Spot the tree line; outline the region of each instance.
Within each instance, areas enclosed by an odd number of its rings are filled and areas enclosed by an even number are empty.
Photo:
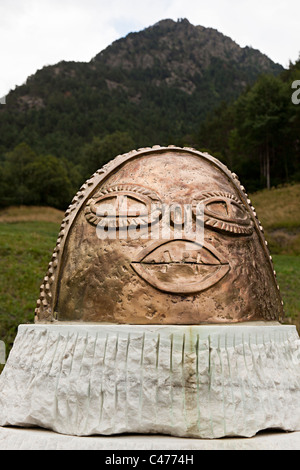
[[[0,207],[15,205],[34,205],[49,206],[65,210],[79,188],[88,177],[112,158],[121,153],[134,149],[134,142],[127,133],[117,131],[102,138],[94,137],[91,142],[82,147],[77,163],[69,160],[52,155],[39,155],[26,143],[19,144],[11,151],[6,153],[0,162]]]

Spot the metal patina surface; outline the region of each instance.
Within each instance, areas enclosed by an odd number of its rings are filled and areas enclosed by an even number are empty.
[[[230,323],[259,320],[281,321],[283,314],[283,307],[271,259],[263,234],[263,229],[243,187],[235,174],[213,157],[190,148],[164,147],[155,146],[119,156],[94,174],[82,187],[73,200],[64,218],[56,247],[43,283],[36,310],[36,322],[73,321],[130,324],[171,324]],[[179,231],[187,221],[184,216],[186,209],[190,209],[190,232]],[[169,232],[163,229],[166,207],[175,209],[168,212],[170,221]],[[197,240],[197,217],[204,225],[203,239]],[[107,210],[108,206],[114,208],[113,216]],[[197,207],[203,208],[198,215]]]

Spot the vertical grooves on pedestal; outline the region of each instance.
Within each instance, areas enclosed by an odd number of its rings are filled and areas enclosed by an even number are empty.
[[[285,369],[285,374],[294,379],[294,370],[299,368],[300,351],[295,350],[291,345],[291,338],[288,333],[282,333],[281,338],[282,349],[283,353],[281,359],[283,364],[281,369]],[[293,403],[294,410],[290,411],[293,415],[297,415],[297,409],[299,409],[299,401],[297,402],[293,397],[294,389],[299,390],[300,383],[300,379],[298,379],[298,383],[295,383],[295,378],[292,383],[288,382],[287,384],[285,381],[284,394],[286,399],[289,403]]]
[[[75,352],[78,339],[79,334],[77,333],[75,337],[73,352],[71,359],[70,367],[69,372],[69,377],[71,376],[72,368],[73,368],[74,356],[75,355],[74,352]],[[70,413],[70,416],[73,412],[70,407],[69,397],[68,395],[66,399],[68,412]]]
[[[117,358],[118,348],[119,338],[119,334],[117,334],[116,339],[115,349],[114,354],[114,398],[114,407],[113,422],[112,426],[115,431],[115,424],[117,411],[118,401],[117,373]]]
[[[170,391],[171,409],[171,414],[172,426],[174,426],[174,420],[173,401],[173,334],[171,334],[170,339],[170,373],[169,371],[170,377]]]
[[[232,421],[235,422],[236,420],[234,392],[233,380],[231,367],[230,354],[228,348],[228,337],[226,332],[225,337],[225,351],[227,360],[228,374],[227,374],[230,386],[231,403],[232,413]],[[235,424],[231,423],[231,428],[233,428]]]
[[[42,331],[40,337],[43,336],[44,333],[46,337],[46,344],[44,348],[43,349],[43,354],[39,360],[39,367],[38,367],[36,375],[38,376],[45,357],[48,350],[48,343],[49,337],[49,333],[46,329]]]
[[[251,381],[247,380],[249,390],[251,394],[251,397],[247,396],[247,401],[248,405],[247,410],[245,408],[244,413],[245,418],[249,414],[249,408],[251,411],[251,415],[255,416],[255,409],[254,398],[253,387]],[[247,378],[249,377],[250,373],[248,366],[246,357],[245,344],[245,340],[244,333],[242,333],[242,340],[243,356],[245,368],[247,372]],[[247,420],[245,419],[245,432],[247,432]]]
[[[265,339],[265,335],[263,331],[262,336],[262,340],[263,348],[258,348],[258,352],[259,360],[261,365],[266,363],[265,350],[266,343]],[[274,409],[272,402],[272,395],[270,392],[269,395],[267,402],[267,406],[265,410],[265,420],[268,421],[273,413],[273,409]],[[260,367],[262,379],[262,381],[266,384],[266,388],[270,388],[268,377],[266,376],[264,367]],[[261,350],[262,349],[264,355],[262,358]],[[269,411],[272,410],[272,412]]]
[[[212,336],[208,335],[208,397],[210,417],[209,419],[210,421],[210,425],[212,436],[213,437],[214,437],[213,424],[212,412],[211,401],[211,397],[212,377],[212,369],[213,371],[212,364],[212,352],[211,341],[211,337]]]
[[[279,410],[279,402],[281,394],[280,388],[280,384],[276,379],[276,375],[275,378],[273,373],[272,375],[272,386],[275,392],[275,393],[272,394],[273,398],[272,403],[272,410],[274,414],[277,414]],[[275,365],[276,358],[281,356],[278,350],[278,346],[276,342],[276,338],[275,334],[273,339],[269,333],[269,354],[273,359],[272,363]],[[274,396],[276,396],[276,398],[274,401]],[[272,371],[273,372],[273,368]]]
[[[30,368],[31,368],[33,359],[34,351],[34,350],[32,347],[30,351],[30,356],[26,358],[27,361]],[[34,338],[36,336],[34,331],[33,334]]]
[[[127,340],[126,350],[125,363],[125,419],[126,427],[128,427],[128,358],[130,342],[130,333],[128,333]]]
[[[160,334],[158,334],[158,337],[156,347],[156,369],[158,369],[159,358],[159,354],[160,340]]]
[[[197,394],[196,398],[197,404],[197,425],[199,431],[200,429],[201,416],[200,409],[200,395],[199,376],[199,334],[197,334],[197,338],[195,346],[196,362],[196,386]]]
[[[84,346],[83,351],[81,357],[79,372],[79,376],[80,378],[82,367],[82,365],[88,342],[88,334],[87,332],[85,338],[84,342]],[[80,423],[78,423],[78,406],[81,401],[80,399],[78,404],[78,399],[77,401],[76,412],[76,416],[74,421],[75,421],[77,429],[79,429],[80,425]],[[74,349],[74,353],[75,355],[75,351]]]
[[[61,360],[60,363],[60,368],[57,379],[56,383],[55,392],[55,404],[54,402],[55,410],[55,416],[58,416],[58,401],[57,392],[61,375],[63,360]],[[60,343],[61,339],[61,335],[58,335],[58,339],[56,345],[55,351],[53,356],[52,361],[51,368],[52,366],[54,357],[55,357],[57,349],[58,349],[58,344]],[[66,349],[69,337],[69,334],[68,334],[66,342],[64,349],[64,353],[62,357],[62,359],[65,354]]]
[[[143,371],[144,357],[145,337],[145,332],[143,333],[142,344],[141,352],[140,367],[140,384],[139,403],[139,412],[140,422],[142,421],[142,417],[143,397]]]
[[[220,343],[220,335],[218,335],[218,341],[217,352],[219,357],[221,372],[222,388],[222,392],[223,412],[223,423],[224,435],[226,435],[226,419],[225,402],[224,383],[224,372],[222,358]]]
[[[249,346],[251,354],[253,367],[255,374],[255,375],[258,379],[261,373],[261,367],[259,372],[258,362],[255,356],[253,351],[252,342],[254,343],[254,340],[252,340],[253,334],[251,337],[249,334]],[[264,401],[259,397],[255,396],[254,399],[257,402],[257,399],[263,411],[263,416],[266,416],[266,411]],[[255,335],[255,346],[257,351],[258,347],[257,332]],[[254,402],[254,406],[255,404],[257,407],[257,403]]]
[[[293,372],[294,367],[298,366],[299,368],[298,362],[297,360],[295,365],[295,360],[293,352],[292,354],[293,349],[290,347],[287,348],[287,344],[291,343],[290,342],[290,339],[288,333],[287,333],[283,336],[285,336],[284,343],[284,348],[285,356],[289,359],[286,361],[290,370],[292,365],[292,374]],[[300,354],[299,351],[298,354]]]
[[[88,425],[89,415],[90,411],[91,395],[91,383],[92,375],[94,368],[94,366],[96,347],[98,339],[98,332],[97,332],[95,337],[94,344],[93,353],[92,362],[90,370],[89,380],[88,389],[88,400],[86,416],[86,420],[85,424],[84,429],[87,429]]]
[[[70,367],[70,374],[72,371],[73,364],[74,358],[74,353],[73,351]],[[76,347],[78,339],[78,332],[76,335],[74,346],[74,352],[76,349]]]
[[[182,368],[182,402],[183,406],[184,420],[186,428],[187,430],[188,425],[187,421],[186,406],[186,402],[185,391],[187,383],[187,381],[185,378],[185,344],[186,338],[185,334],[183,334],[182,343],[182,358],[181,362]],[[188,376],[188,372],[190,371],[187,371],[187,378]]]
[[[156,344],[156,362],[155,366],[156,372],[156,381],[155,400],[155,424],[157,424],[157,420],[158,410],[159,409],[158,405],[158,401],[159,381],[159,370],[158,366],[159,362],[159,356],[160,350],[159,352],[160,346],[160,333],[158,333],[158,336]]]
[[[236,346],[235,339],[236,341],[236,337],[234,334],[233,339],[233,347],[236,353],[237,359],[236,363],[236,367],[235,374],[238,381],[241,394],[241,398],[243,413],[243,430],[246,430],[246,418],[245,414],[246,410],[245,403],[245,397],[243,381],[239,372],[238,360],[239,356],[238,351],[236,351]]]
[[[264,405],[260,399],[256,395],[252,381],[248,381],[251,392],[251,412],[254,418],[257,409],[258,407],[258,403],[257,403],[259,400],[259,406],[261,406],[265,413],[264,406]],[[247,376],[253,375],[253,371],[255,371],[255,375],[257,376],[257,370],[254,358],[251,344],[252,342],[252,338],[251,334],[249,334],[248,339],[248,345],[251,356],[251,365],[252,369],[250,371],[247,364],[245,350],[245,346],[243,346],[244,356],[245,360],[245,364],[247,372]],[[243,339],[244,341],[244,336]]]
[[[31,352],[30,359],[28,359],[29,361],[29,367],[32,368],[32,364],[34,359],[34,353],[35,351],[33,347],[31,350]],[[35,333],[33,334],[34,338],[34,343],[38,343],[38,341],[41,336],[41,331],[40,334],[35,334]]]
[[[104,347],[103,358],[103,362],[101,379],[100,396],[101,401],[100,406],[100,416],[99,420],[101,423],[102,419],[103,409],[104,403],[104,399],[103,384],[103,380],[105,365],[106,354],[108,338],[108,334],[107,333]]]

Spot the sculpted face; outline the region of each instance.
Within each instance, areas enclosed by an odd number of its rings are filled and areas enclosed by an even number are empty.
[[[159,148],[128,154],[111,164],[105,173],[99,173],[89,191],[84,190],[84,196],[73,212],[71,220],[63,226],[62,242],[50,269],[51,287],[46,275],[52,304],[49,309],[47,293],[41,296],[37,310],[38,322],[51,315],[59,321],[75,321],[144,324],[188,324],[234,322],[257,320],[278,320],[282,315],[282,306],[270,259],[259,223],[237,179],[219,162],[212,157],[192,150],[173,148]]]

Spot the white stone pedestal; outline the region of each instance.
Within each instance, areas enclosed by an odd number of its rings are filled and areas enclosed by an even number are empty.
[[[260,430],[274,428],[290,431],[300,430],[300,341],[295,327],[269,323],[247,323],[235,325],[163,326],[72,324],[21,325],[12,350],[0,379],[0,426],[37,426],[72,436],[109,435],[126,433],[141,434],[163,434],[172,436],[211,439],[228,436],[253,436]]]

